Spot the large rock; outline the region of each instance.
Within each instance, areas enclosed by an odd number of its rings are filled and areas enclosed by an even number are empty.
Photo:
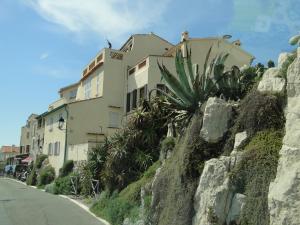
[[[271,183],[269,189],[268,202],[270,217],[270,225],[300,225],[300,148],[300,105],[300,58],[298,57],[290,66],[287,73],[287,95],[288,95],[286,111],[286,132],[283,141],[283,145],[280,151],[280,156],[275,180]]]
[[[278,77],[279,75],[280,70],[277,68],[269,68],[268,71],[267,69],[263,75],[262,79],[259,83],[258,87],[258,91],[265,92],[283,92],[284,90],[285,84],[285,80],[282,78]]]
[[[278,59],[278,68],[281,69],[284,63],[287,61],[288,57],[292,55],[291,53],[283,52],[284,53],[280,53]]]
[[[295,97],[300,96],[300,57],[298,54],[298,56],[295,60],[289,67],[287,73],[287,93],[289,98],[291,97]]]
[[[228,157],[222,156],[217,159],[213,159],[206,161],[199,183],[195,196],[194,207],[196,214],[193,219],[193,225],[204,225],[223,224],[227,221],[229,225],[230,220],[235,219],[238,217],[241,210],[242,204],[236,203],[237,199],[233,202],[234,196],[234,187],[232,187],[229,178],[229,173],[240,159],[240,155],[236,154],[238,155]]]
[[[228,123],[231,117],[232,111],[232,106],[224,100],[219,98],[214,97],[210,97],[207,102],[204,113],[203,120],[203,124],[200,133],[201,137],[205,139],[206,141],[211,143],[215,143],[221,140],[224,134],[227,132],[228,128]]]
[[[227,217],[226,222],[227,220],[227,224],[230,224],[231,221],[239,222],[239,218],[242,211],[242,209],[245,203],[246,197],[245,195],[238,193],[236,194],[235,194],[232,200],[232,203],[229,211]],[[238,222],[237,224],[239,224]]]

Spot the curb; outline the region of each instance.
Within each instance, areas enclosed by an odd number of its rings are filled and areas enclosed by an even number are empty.
[[[85,205],[65,195],[57,195],[65,199],[67,199],[75,204],[81,208],[85,211],[87,212],[92,216],[97,219],[97,220],[105,225],[110,225],[110,223],[103,219],[97,216],[89,210],[89,208]],[[43,189],[39,189],[35,186],[28,185],[25,183],[21,182],[21,181],[6,177],[1,179],[5,179],[13,181],[21,184],[25,186],[29,187],[45,192],[45,190]]]

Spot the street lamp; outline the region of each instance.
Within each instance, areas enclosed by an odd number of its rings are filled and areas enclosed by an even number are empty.
[[[60,130],[64,130],[63,129],[65,121],[63,117],[61,116],[58,121],[58,127]]]

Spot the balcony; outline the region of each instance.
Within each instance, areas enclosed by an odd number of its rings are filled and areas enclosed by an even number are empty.
[[[84,79],[91,74],[95,70],[103,65],[105,61],[110,60],[123,60],[124,52],[107,48],[106,48],[101,51],[96,56],[84,69],[82,73],[82,79]]]
[[[54,102],[49,105],[48,110],[51,111],[56,108],[62,105],[67,103],[67,100],[64,98],[60,98],[60,99]]]

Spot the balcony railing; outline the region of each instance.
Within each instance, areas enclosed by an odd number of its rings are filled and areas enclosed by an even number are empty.
[[[107,48],[103,50],[88,64],[88,66],[83,70],[82,75],[83,78],[87,76],[91,73],[97,68],[103,65],[104,61],[108,59],[119,60],[123,60],[124,52],[119,51],[115,50],[107,49]]]

